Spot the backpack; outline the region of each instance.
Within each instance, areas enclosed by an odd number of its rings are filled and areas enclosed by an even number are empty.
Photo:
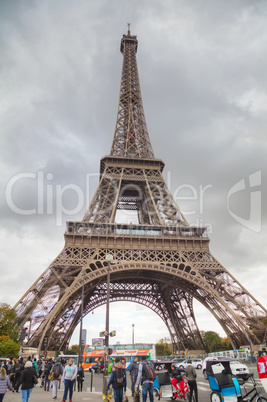
[[[149,363],[144,362],[145,366],[145,375],[146,379],[150,381],[154,381],[156,377],[154,369]]]
[[[50,373],[50,368],[48,364],[45,364],[44,369],[44,375],[49,375]]]
[[[54,366],[54,371],[53,369],[54,374],[54,378],[59,378],[61,374],[61,371],[60,366],[57,362]]]
[[[122,368],[115,367],[114,383],[118,388],[122,388],[124,386],[125,376],[124,372]]]
[[[17,363],[15,366],[15,374],[17,374],[21,372],[21,369],[20,364]]]

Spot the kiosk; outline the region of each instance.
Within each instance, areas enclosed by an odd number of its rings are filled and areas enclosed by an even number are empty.
[[[261,381],[263,387],[266,393],[267,393],[267,355],[263,355],[258,359],[257,364],[257,369],[259,377]]]

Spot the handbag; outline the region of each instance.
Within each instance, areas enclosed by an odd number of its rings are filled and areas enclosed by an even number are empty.
[[[33,381],[34,385],[37,385],[38,384],[38,380],[36,376],[34,374],[33,376]]]
[[[54,379],[54,372],[52,372],[48,377],[49,380],[53,381]]]

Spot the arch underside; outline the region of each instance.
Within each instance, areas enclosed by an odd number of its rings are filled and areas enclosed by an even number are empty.
[[[204,345],[196,323],[193,311],[193,296],[181,289],[177,289],[157,279],[151,280],[148,273],[144,273],[143,278],[132,278],[129,274],[129,278],[111,277],[110,290],[110,303],[128,301],[140,304],[149,308],[157,314],[163,321],[168,328],[173,345],[178,349],[203,349]],[[98,283],[90,292],[85,290],[86,295],[84,301],[85,306],[84,315],[89,313],[98,307],[106,304],[107,287],[106,282]],[[69,329],[71,335],[80,320],[79,311],[75,318],[71,323]],[[61,346],[64,348],[64,344],[69,341],[66,336]]]
[[[176,349],[196,349],[203,348],[203,342],[197,326],[193,309],[193,298],[195,298],[207,308],[219,322],[235,347],[242,344],[247,344],[249,339],[258,342],[254,332],[250,331],[248,323],[252,316],[258,322],[256,313],[264,315],[257,306],[258,311],[254,309],[248,295],[233,279],[216,261],[208,252],[189,253],[173,251],[160,252],[161,258],[165,262],[159,262],[159,252],[153,251],[154,261],[144,261],[144,252],[138,251],[134,260],[132,250],[128,261],[124,261],[128,250],[99,250],[91,254],[91,259],[81,259],[82,249],[65,248],[57,258],[20,301],[16,307],[20,320],[20,325],[28,324],[29,329],[28,345],[40,347],[42,351],[46,348],[63,349],[67,347],[73,332],[80,320],[82,276],[82,269],[86,270],[85,283],[84,315],[106,303],[106,288],[107,266],[104,258],[106,254],[111,253],[122,260],[111,266],[111,302],[127,300],[142,304],[154,311],[161,317],[169,330],[171,339]],[[241,296],[241,289],[243,295],[250,303],[240,309],[241,302],[233,292],[238,292]],[[227,285],[232,293],[228,292]]]

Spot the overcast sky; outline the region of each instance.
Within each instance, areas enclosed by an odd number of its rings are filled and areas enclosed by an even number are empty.
[[[66,220],[81,220],[97,185],[100,158],[109,154],[116,122],[122,63],[119,40],[127,31],[127,23],[131,22],[131,33],[137,36],[139,42],[137,58],[145,114],[154,154],[165,162],[164,177],[189,223],[208,226],[211,240],[210,247],[212,253],[236,279],[266,307],[267,303],[266,246],[267,66],[267,1],[245,0],[157,0],[153,1],[101,0],[42,0],[6,1],[0,2],[0,96],[1,134],[0,139],[1,161],[1,239],[1,301],[13,306],[63,249]],[[114,341],[130,342],[133,322],[136,342],[157,340],[169,334],[159,318],[147,309],[132,303],[116,303],[111,306],[111,329],[116,329],[118,334]],[[105,306],[85,318],[89,344],[105,326]],[[224,335],[219,326],[203,308],[196,306],[196,318],[201,330],[213,329]],[[79,341],[76,330],[71,343]]]

